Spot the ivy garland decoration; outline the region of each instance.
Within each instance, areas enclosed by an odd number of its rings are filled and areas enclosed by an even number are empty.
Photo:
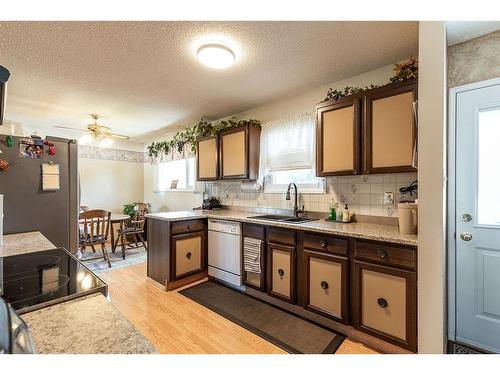
[[[201,137],[215,135],[227,130],[241,126],[247,125],[260,126],[261,122],[255,119],[241,120],[230,119],[215,122],[201,121],[185,129],[179,131],[169,140],[153,142],[147,147],[149,157],[154,159],[159,157],[161,155],[166,155],[175,150],[180,153],[184,150],[186,145],[190,145],[192,153],[196,153],[196,140]]]
[[[418,62],[416,58],[411,57],[409,60],[400,64],[398,63],[394,64],[395,75],[389,79],[391,83],[401,82],[410,79],[414,79],[418,78]],[[334,89],[330,88],[327,93],[326,97],[323,101],[333,100],[337,100],[350,95],[354,94],[358,94],[366,91],[371,89],[379,87],[379,86],[371,84],[370,86],[358,87],[354,87],[348,86],[341,90]]]

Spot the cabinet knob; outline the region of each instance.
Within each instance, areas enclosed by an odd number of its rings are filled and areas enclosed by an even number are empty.
[[[383,298],[379,298],[377,301],[378,305],[383,308],[387,307],[388,305],[388,304],[387,300]]]
[[[321,288],[325,290],[328,289],[329,285],[326,281],[322,281],[320,285],[321,285]]]
[[[370,174],[370,172],[371,171],[367,170],[366,169],[365,174]]]
[[[320,246],[324,248],[327,247],[328,243],[324,240],[320,240]]]
[[[191,224],[190,226],[189,224],[187,227],[188,230],[191,230],[192,228]]]
[[[284,270],[282,269],[278,269],[278,272],[279,276],[283,276],[284,274]]]
[[[378,250],[377,252],[377,256],[382,259],[386,258],[388,255],[387,251],[385,250]]]
[[[358,174],[358,171],[355,169],[353,169],[353,173],[354,175]]]
[[[191,259],[192,255],[191,251],[190,253],[189,251],[186,255],[187,258],[190,259]]]

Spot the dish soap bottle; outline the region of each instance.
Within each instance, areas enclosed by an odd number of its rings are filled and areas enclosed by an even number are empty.
[[[345,222],[349,222],[350,217],[349,212],[348,206],[346,202],[345,207],[342,214],[342,221]]]
[[[337,204],[335,202],[333,198],[332,197],[330,207],[328,220],[332,221],[336,221],[337,218],[336,211]]]

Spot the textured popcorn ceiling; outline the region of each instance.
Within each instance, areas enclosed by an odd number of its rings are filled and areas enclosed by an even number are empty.
[[[101,113],[103,123],[116,131],[139,139],[146,134],[186,125],[202,116],[219,118],[235,113],[312,88],[404,59],[418,51],[418,22],[0,22],[0,65],[6,66],[12,73],[9,83],[6,118],[21,122],[28,128],[56,135],[68,136],[55,129],[53,125],[84,127],[90,120],[89,113]],[[235,49],[237,60],[233,67],[222,71],[212,70],[201,65],[194,56],[192,45],[204,41],[223,40]],[[76,138],[80,133],[68,133]]]

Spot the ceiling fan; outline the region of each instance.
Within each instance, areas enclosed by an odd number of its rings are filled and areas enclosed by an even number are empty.
[[[91,136],[92,140],[99,141],[105,139],[112,139],[125,140],[131,137],[119,134],[112,133],[110,128],[106,126],[98,124],[97,121],[99,117],[98,114],[91,114],[91,116],[94,121],[92,124],[88,124],[86,129],[82,129],[70,127],[62,126],[53,126],[56,128],[67,129],[77,131],[85,132]]]

